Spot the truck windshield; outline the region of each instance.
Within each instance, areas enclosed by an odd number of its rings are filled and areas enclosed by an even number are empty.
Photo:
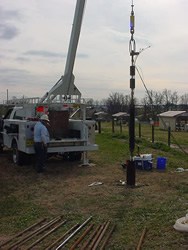
[[[9,119],[11,114],[13,110],[14,109],[9,109],[6,114],[5,113],[4,119]]]

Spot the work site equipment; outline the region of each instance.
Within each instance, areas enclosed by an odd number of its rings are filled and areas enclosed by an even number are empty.
[[[61,154],[65,158],[71,160],[80,160],[83,152],[83,165],[88,165],[88,156],[87,154],[89,150],[96,150],[99,148],[95,143],[95,121],[90,120],[86,120],[86,112],[87,106],[84,99],[81,98],[81,93],[75,85],[73,71],[76,54],[80,33],[85,4],[85,0],[77,0],[74,18],[65,68],[64,74],[56,84],[41,98],[37,97],[31,98],[25,98],[13,100],[10,100],[6,103],[12,106],[4,117],[0,122],[0,148],[5,147],[13,149],[13,161],[17,164],[22,166],[28,158],[28,154],[34,154],[34,127],[37,121],[42,117],[49,117],[50,123],[49,131],[50,133],[50,141],[48,147],[48,154]],[[80,117],[77,116],[80,111]]]
[[[131,7],[132,7],[130,19],[130,29],[131,37],[129,45],[129,50],[131,59],[130,74],[130,85],[131,91],[130,110],[129,130],[129,142],[130,156],[130,160],[127,161],[127,185],[134,186],[135,186],[135,172],[136,174],[135,167],[135,163],[133,157],[135,146],[135,102],[134,98],[135,80],[135,56],[139,56],[139,52],[136,52],[136,43],[134,39],[134,35],[135,21],[133,0],[132,0],[132,4]]]

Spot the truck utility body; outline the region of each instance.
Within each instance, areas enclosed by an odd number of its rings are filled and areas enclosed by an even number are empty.
[[[98,146],[95,143],[95,121],[86,120],[86,106],[81,98],[81,93],[74,84],[74,79],[73,70],[80,33],[83,15],[85,4],[85,0],[77,0],[68,52],[64,74],[50,90],[41,98],[37,97],[31,98],[11,100],[6,103],[16,106],[11,108],[5,116],[0,122],[0,141],[1,147],[5,146],[13,149],[13,160],[15,163],[22,164],[27,157],[28,154],[34,154],[34,126],[43,114],[49,115],[50,125],[48,129],[50,133],[50,140],[48,148],[48,153],[60,153],[64,156],[72,160],[81,158],[81,154],[83,153],[83,164],[87,166],[88,162],[87,152],[90,150],[97,150]],[[76,119],[69,115],[79,108],[82,114],[82,119]]]
[[[85,118],[85,107],[81,107],[83,114],[83,120],[78,120],[72,119],[68,117],[68,113],[70,109],[70,103],[68,108],[60,110],[60,106],[63,106],[58,104],[55,108],[59,107],[58,111],[52,110],[53,111],[47,110],[47,106],[29,107],[26,104],[26,110],[24,110],[24,107],[15,107],[10,109],[5,116],[3,120],[3,124],[1,128],[1,145],[13,149],[13,161],[20,165],[24,164],[27,159],[27,154],[34,154],[34,127],[36,123],[39,119],[36,117],[40,117],[37,111],[39,109],[41,114],[47,113],[51,114],[56,116],[53,121],[49,129],[50,135],[50,140],[48,146],[48,153],[57,153],[61,154],[72,161],[80,159],[82,152],[84,152],[83,160],[83,164],[88,165],[87,150],[95,150],[99,148],[95,143],[95,121],[87,120]],[[37,112],[35,116],[31,117],[25,117],[25,113],[30,109],[33,114],[33,108]]]

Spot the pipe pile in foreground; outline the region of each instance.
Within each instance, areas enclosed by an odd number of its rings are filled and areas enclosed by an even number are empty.
[[[94,250],[99,249],[104,250],[115,228],[115,225],[110,226],[110,221],[107,221],[100,225],[89,224],[92,220],[92,216],[88,218],[83,222],[72,225],[72,220],[62,220],[63,216],[59,216],[47,222],[45,221],[48,219],[45,218],[35,223],[29,227],[7,240],[0,244],[0,248],[8,250],[23,249],[48,249],[57,249],[55,250],[63,249],[66,244],[66,249],[72,249],[70,250],[79,249],[90,249]]]

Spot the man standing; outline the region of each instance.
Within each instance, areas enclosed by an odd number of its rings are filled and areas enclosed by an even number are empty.
[[[43,172],[45,168],[45,165],[47,157],[47,146],[49,142],[49,133],[47,127],[47,125],[49,121],[48,115],[44,114],[45,115],[42,115],[40,119],[36,124],[34,128],[34,147],[36,155],[36,159],[37,171],[39,172]]]

